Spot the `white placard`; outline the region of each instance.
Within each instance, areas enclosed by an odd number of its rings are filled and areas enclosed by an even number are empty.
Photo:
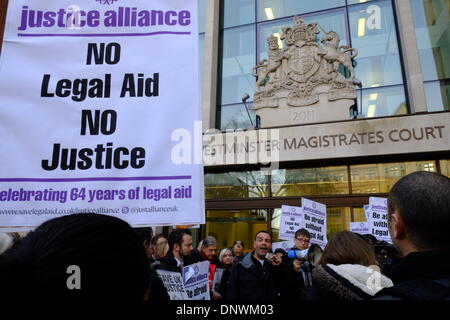
[[[272,252],[275,252],[276,249],[280,248],[287,252],[296,245],[292,239],[287,241],[276,242],[272,243]]]
[[[302,209],[304,218],[304,225],[303,227],[311,233],[311,243],[314,243],[318,245],[323,249],[327,243],[327,214],[325,205],[305,198],[301,198]]]
[[[186,290],[187,295],[189,300],[210,300],[209,275],[209,269],[210,261],[203,261],[198,263],[187,266],[183,268],[183,280]]]
[[[368,223],[370,234],[374,235],[378,240],[393,243],[389,234],[387,222],[387,198],[369,197],[369,216]]]
[[[363,207],[366,219],[366,221],[370,221],[369,220],[370,213],[369,215],[370,208],[370,205],[364,205]]]
[[[365,234],[369,234],[370,232],[368,222],[350,222],[350,231],[356,233],[363,235]]]
[[[288,240],[292,240],[297,230],[302,228],[302,224],[303,216],[302,211],[300,207],[290,206],[283,205],[281,209],[280,230],[279,235],[279,239]]]
[[[220,287],[221,282],[224,270],[225,269],[220,268],[216,268],[215,271],[213,280],[212,285],[212,289],[210,289],[214,292],[218,292]]]
[[[205,224],[202,158],[202,134],[199,96],[198,57],[197,0],[136,0],[132,1],[60,0],[33,1],[9,0],[6,25],[0,63],[0,226],[36,226],[48,219],[71,213],[95,212],[119,217],[133,225]]]
[[[157,270],[158,273],[164,285],[167,290],[170,300],[188,300],[188,296],[187,296],[185,287],[184,286],[182,277],[181,273],[162,270]]]

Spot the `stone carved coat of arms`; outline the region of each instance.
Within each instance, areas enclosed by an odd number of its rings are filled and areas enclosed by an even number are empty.
[[[298,17],[294,17],[295,25],[291,28],[284,28],[281,37],[286,46],[283,50],[279,48],[278,38],[272,35],[268,39],[268,59],[263,59],[253,68],[252,73],[257,79],[254,97],[253,109],[270,108],[278,107],[281,99],[287,99],[287,105],[291,107],[309,106],[318,103],[320,95],[326,94],[328,102],[343,99],[356,99],[356,86],[360,83],[355,77],[353,61],[357,54],[357,49],[339,45],[340,39],[338,34],[333,31],[325,32],[325,37],[318,41],[319,27],[316,23],[306,24]],[[345,67],[347,76],[342,75],[339,71],[341,64]]]

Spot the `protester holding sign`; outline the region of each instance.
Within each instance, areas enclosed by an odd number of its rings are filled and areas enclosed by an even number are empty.
[[[223,272],[218,291],[219,295],[220,293],[221,298],[225,298],[227,295],[227,290],[229,285],[229,281],[231,272],[231,269],[234,263],[233,249],[229,248],[225,248],[220,252],[219,257],[219,259],[222,264],[223,268]]]
[[[166,257],[162,259],[160,268],[163,270],[175,272],[182,272],[184,266],[193,263],[192,258],[189,257],[193,249],[192,242],[192,237],[191,232],[187,229],[176,229],[171,232],[168,239],[169,245],[169,251]]]

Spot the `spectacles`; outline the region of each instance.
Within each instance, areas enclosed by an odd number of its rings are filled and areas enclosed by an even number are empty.
[[[300,242],[307,243],[311,242],[310,241],[310,239],[294,238]]]

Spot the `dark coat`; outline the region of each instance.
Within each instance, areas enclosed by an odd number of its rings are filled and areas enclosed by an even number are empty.
[[[450,300],[450,249],[448,250],[439,250],[409,253],[394,269],[391,276],[394,283],[393,287],[381,290],[374,299],[379,300]]]
[[[170,298],[166,289],[162,281],[154,268],[151,268],[150,285],[150,293],[148,299],[152,302],[165,302],[170,301]]]
[[[194,249],[191,253],[189,257],[189,260],[193,262],[191,263],[203,262],[201,261],[206,261],[207,259],[202,253],[201,251]],[[223,267],[218,257],[216,256],[214,256],[214,258],[212,262],[210,263],[216,265],[217,268],[223,268]]]
[[[283,271],[280,280],[280,296],[282,300],[300,300],[305,286],[304,280],[302,272],[296,272],[293,268],[292,262],[293,264],[294,259],[289,259],[284,256],[283,259],[283,267],[282,265]]]
[[[227,297],[227,293],[230,282],[231,269],[224,268],[224,269],[221,281],[219,287],[218,291],[222,298],[223,299]]]
[[[161,264],[156,268],[159,269],[167,271],[177,272],[181,273],[182,271],[182,269],[178,267],[177,266],[177,261],[174,256],[172,252],[168,252],[166,256],[166,257],[161,260]]]
[[[241,262],[234,265],[231,270],[229,285],[226,298],[228,300],[276,300],[279,296],[279,285],[280,269],[271,265],[265,260],[263,265],[253,257],[254,252],[250,252],[245,255]]]

